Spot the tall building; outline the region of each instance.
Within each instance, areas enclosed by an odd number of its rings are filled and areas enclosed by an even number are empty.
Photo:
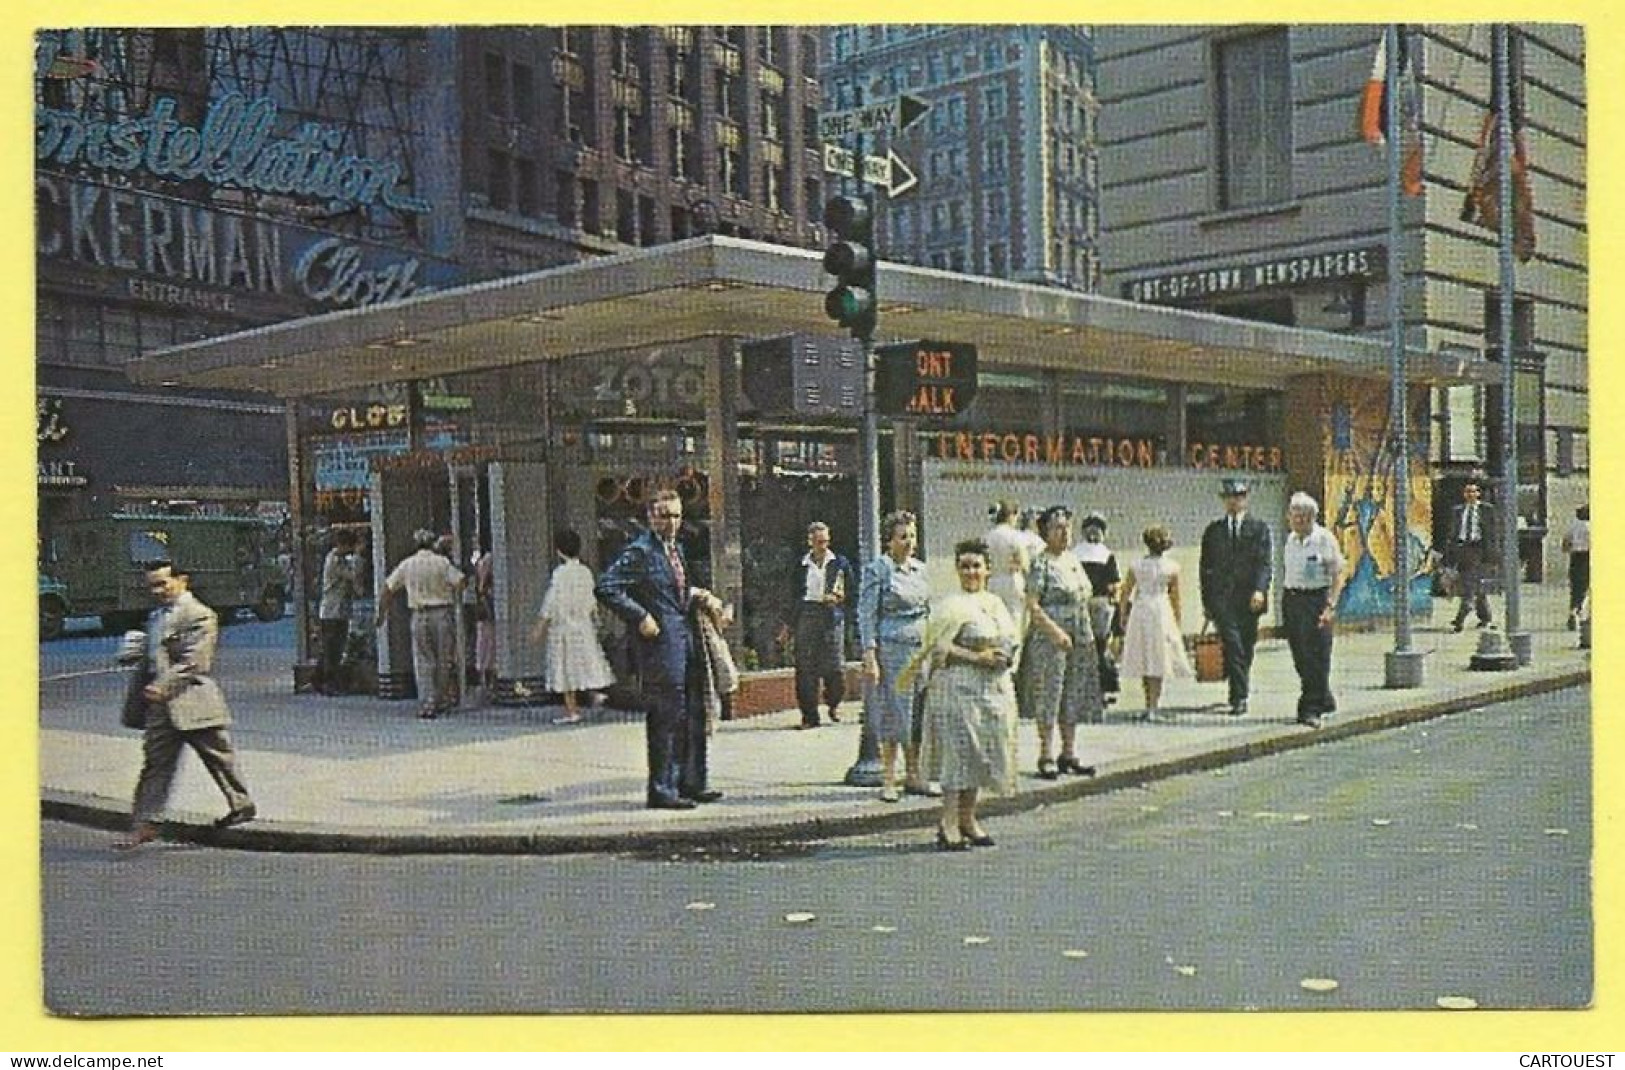
[[[470,263],[504,273],[528,271],[593,255],[715,232],[798,246],[813,245],[822,204],[822,161],[812,149],[816,135],[818,38],[815,30],[786,27],[577,27],[463,29],[455,57],[464,73],[459,133],[466,204],[464,241]]]
[[[1089,26],[964,26],[886,25],[827,28],[824,108],[831,113],[906,94],[928,102],[930,110],[908,129],[866,146],[866,154],[889,147],[918,175],[919,185],[893,201],[879,194],[876,213],[882,257],[934,268],[1086,290],[1096,289],[1099,271],[1094,43]]]
[[[1357,119],[1383,27],[1314,25],[1225,27],[1100,27],[1096,38],[1101,100],[1101,202],[1106,291],[1124,298],[1337,332],[1386,336],[1388,329],[1387,155],[1381,146],[1365,143]],[[1511,51],[1513,114],[1527,144],[1531,250],[1517,266],[1512,330],[1517,367],[1518,515],[1529,576],[1564,563],[1556,538],[1588,493],[1586,109],[1584,38],[1579,26],[1515,26]],[[1498,234],[1462,218],[1491,100],[1491,34],[1488,26],[1431,25],[1407,28],[1420,135],[1419,190],[1402,198],[1403,330],[1409,346],[1474,362],[1499,359]],[[1437,544],[1464,475],[1501,470],[1500,387],[1440,386],[1419,402],[1411,437],[1437,506],[1430,521]]]
[[[347,28],[79,29],[41,32],[35,42],[38,427],[41,564],[51,564],[61,523],[120,512],[285,514],[290,438],[307,439],[315,477],[306,530],[286,534],[314,556],[331,529],[369,525],[368,480],[381,458],[466,444],[470,401],[439,380],[413,380],[409,362],[390,355],[401,378],[325,404],[286,406],[255,394],[132,387],[123,366],[143,352],[324,312],[386,303],[422,292],[711,232],[812,246],[823,199],[821,159],[810,149],[819,97],[817,31],[783,27],[501,27]]]

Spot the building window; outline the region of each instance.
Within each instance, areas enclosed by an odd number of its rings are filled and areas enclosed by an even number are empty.
[[[769,165],[764,170],[764,194],[766,205],[771,211],[778,212],[784,211],[783,198],[783,191],[784,173],[782,168]]]
[[[617,217],[616,226],[616,239],[624,244],[637,244],[635,205],[633,195],[627,190],[618,190],[616,196]]]
[[[636,163],[635,141],[632,112],[624,106],[617,106],[614,110],[614,147],[616,156],[622,160]]]
[[[688,131],[675,126],[670,129],[670,169],[673,176],[679,178],[692,178],[692,134]]]
[[[948,101],[949,124],[955,130],[963,130],[966,125],[967,110],[965,97],[961,95],[956,95]]]
[[[514,64],[512,68],[514,116],[522,122],[534,123],[537,112],[537,103],[534,70],[531,66],[524,64]]]
[[[601,234],[602,224],[599,196],[599,187],[597,181],[582,179],[581,184],[582,228],[589,234]]]
[[[489,149],[487,165],[487,196],[492,207],[499,209],[506,210],[512,207],[513,201],[510,161],[506,153]]]
[[[667,51],[668,83],[668,91],[671,96],[686,97],[689,90],[688,54],[675,47],[669,47]]]
[[[1007,213],[1007,202],[1005,193],[1001,191],[991,191],[986,194],[985,210],[987,223],[990,229],[1001,229],[1005,226]]]
[[[764,64],[777,67],[781,61],[780,53],[781,47],[778,36],[781,31],[774,28],[764,26],[759,29],[759,59]]]
[[[748,178],[742,165],[741,154],[738,149],[724,146],[719,148],[718,160],[719,164],[719,181],[725,192],[740,198],[748,198]]]
[[[570,172],[560,171],[555,174],[555,180],[557,202],[555,208],[559,222],[566,227],[574,227],[578,221],[575,177]]]
[[[518,158],[515,162],[515,203],[517,211],[522,215],[532,217],[538,215],[536,166],[532,160]]]
[[[636,70],[633,47],[630,30],[621,27],[612,27],[611,64],[613,73],[625,76],[636,77]]]
[[[716,73],[716,108],[719,115],[725,118],[732,119],[737,118],[737,110],[735,106],[735,80],[727,71],[719,69]]]
[[[503,115],[507,113],[506,104],[506,76],[505,63],[502,55],[487,52],[484,57],[485,105],[488,113],[495,115]]]
[[[760,109],[762,125],[762,132],[765,137],[772,140],[782,140],[780,107],[782,102],[771,93],[763,92],[760,96]]]
[[[1006,247],[1001,243],[993,243],[988,248],[988,273],[996,277],[1006,277],[1008,270]]]
[[[822,186],[818,178],[809,178],[803,179],[803,202],[810,221],[822,226],[823,212],[823,203]]]
[[[966,260],[963,248],[955,248],[949,252],[949,270],[956,272],[963,273],[965,269]]]
[[[1292,136],[1290,106],[1290,72],[1287,31],[1283,29],[1219,41],[1216,51],[1216,65],[1219,208],[1226,209],[1280,203],[1291,196]]]
[[[989,86],[981,92],[981,118],[986,119],[1004,119],[1007,105],[1007,99],[1004,93],[1004,86]]]

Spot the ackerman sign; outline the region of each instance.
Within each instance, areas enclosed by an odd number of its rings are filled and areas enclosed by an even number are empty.
[[[1381,244],[1357,248],[1282,257],[1236,265],[1221,265],[1130,280],[1121,285],[1121,296],[1140,303],[1169,304],[1188,304],[1211,298],[1350,280],[1378,280],[1386,277],[1386,247]]]

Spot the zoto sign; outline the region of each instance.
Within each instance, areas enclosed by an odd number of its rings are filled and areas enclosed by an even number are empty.
[[[977,391],[977,349],[974,344],[932,341],[926,341],[876,346],[876,409],[884,415],[952,418],[969,407]]]
[[[305,121],[291,135],[273,136],[279,110],[275,101],[230,93],[213,102],[200,127],[182,124],[174,118],[177,105],[172,97],[156,97],[145,115],[113,122],[72,111],[36,108],[36,159],[43,164],[128,173],[143,169],[157,177],[181,181],[202,180],[211,184],[257,192],[290,195],[341,206],[380,204],[401,212],[427,214],[431,205],[403,188],[404,168],[401,163],[342,153],[344,130]]]

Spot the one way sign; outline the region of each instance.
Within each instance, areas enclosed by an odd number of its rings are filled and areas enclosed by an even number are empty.
[[[852,152],[831,144],[824,144],[824,171],[850,178],[859,177],[864,183],[886,189],[889,199],[893,199],[908,191],[918,184],[918,177],[894,151],[889,150],[885,156],[864,155],[861,176],[857,173],[855,157]]]
[[[865,106],[821,115],[819,121],[819,138],[827,142],[858,134],[886,130],[902,131],[907,129],[927,113],[931,106],[928,101],[910,94],[902,94],[895,97],[881,99]]]

